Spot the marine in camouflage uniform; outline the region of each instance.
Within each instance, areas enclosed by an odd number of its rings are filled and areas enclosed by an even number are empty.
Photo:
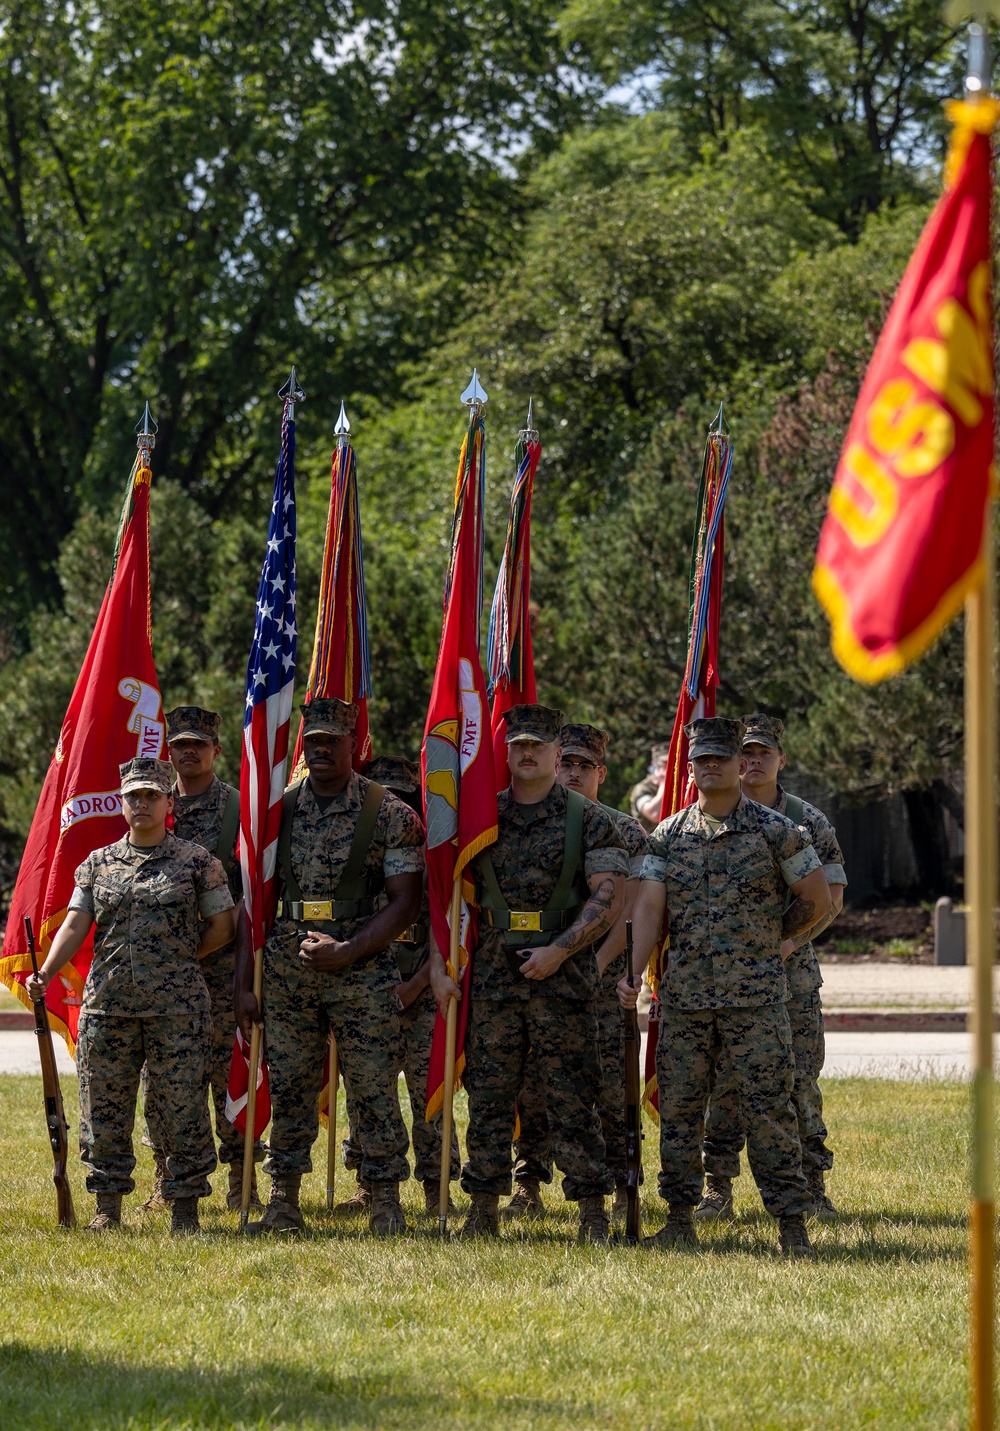
[[[209,997],[197,955],[203,939],[198,919],[210,921],[234,907],[222,865],[202,847],[165,832],[156,845],[136,845],[128,836],[89,855],[77,869],[69,909],[94,923],[94,957],[84,988],[78,1029],[77,1054],[81,1107],[80,1139],[82,1160],[87,1169],[87,1190],[98,1197],[97,1229],[119,1222],[121,1196],[133,1192],[135,1160],[132,1137],[140,1075],[144,1064],[156,1110],[155,1133],[165,1153],[164,1198],[174,1203],[174,1230],[197,1227],[197,1199],[210,1195],[208,1176],[217,1164],[206,1099],[211,1069],[211,1019]],[[145,792],[169,795],[172,769],[167,762],[140,757],[121,767],[123,797]],[[62,958],[54,941],[46,967]]]
[[[239,1208],[242,1185],[243,1138],[226,1117],[227,1085],[236,1027],[233,1009],[233,981],[235,965],[235,941],[231,941],[202,960],[201,970],[209,991],[213,1034],[211,1087],[219,1162],[229,1166],[228,1207]],[[198,794],[182,795],[176,781],[174,787],[173,831],[177,837],[192,842],[221,857],[235,903],[242,900],[242,882],[237,850],[239,792],[210,772],[208,786]],[[221,752],[219,737],[221,719],[217,712],[194,706],[179,706],[166,713],[168,751],[175,769],[184,775],[185,748],[196,743],[203,763],[208,752],[213,762]],[[153,1149],[156,1174],[154,1192],[145,1205],[148,1211],[162,1205],[163,1158],[149,1127],[157,1118],[143,1077],[143,1102],[147,1126],[143,1141]],[[226,849],[218,850],[221,834],[226,833]],[[264,1155],[258,1144],[257,1161]],[[254,1197],[253,1206],[261,1206]]]
[[[630,913],[648,840],[640,821],[602,802],[601,807],[614,820],[628,856],[629,868],[622,914],[597,951],[599,967],[611,956],[600,976],[596,1004],[602,1082],[598,1105],[606,1151],[606,1163],[615,1181],[614,1215],[625,1214],[625,1118],[623,1017],[615,986],[625,974],[624,921]],[[538,1185],[552,1181],[552,1153],[544,1095],[533,1073],[533,1064],[529,1055],[527,1076],[518,1097],[519,1136],[515,1144],[515,1194],[503,1212],[503,1217],[538,1216],[544,1210]],[[606,776],[606,757],[609,733],[591,725],[566,723],[560,733],[561,760],[556,772],[559,782],[594,799]],[[585,761],[582,771],[575,761]]]
[[[833,1165],[833,1152],[827,1147],[822,1095],[818,1081],[826,1055],[821,994],[822,976],[813,944],[806,938],[784,961],[788,1011],[795,1068],[793,1098],[802,1149],[803,1169],[813,1198],[813,1214],[828,1220],[836,1212],[825,1191],[824,1178]],[[740,1175],[740,1153],[746,1142],[735,1081],[727,1061],[722,1060],[706,1118],[703,1163],[706,1179],[705,1193],[696,1215],[704,1217],[729,1216],[732,1210],[732,1180]],[[847,883],[842,852],[833,826],[821,810],[795,796],[793,813],[788,809],[789,797],[779,784],[771,808],[807,829],[832,893],[841,895]],[[743,745],[745,753],[755,746],[779,753],[778,769],[783,767],[783,723],[777,718],[756,712],[743,718],[746,729]],[[830,917],[818,926],[823,929],[836,915],[832,908]],[[753,791],[744,780],[745,793]]]
[[[439,1114],[429,1121],[425,1120],[427,1080],[437,1008],[429,984],[429,910],[425,885],[419,920],[389,947],[400,974],[395,990],[403,1050],[403,1071],[411,1105],[411,1138],[414,1160],[414,1176],[424,1187],[426,1211],[437,1214],[441,1155],[442,1120]],[[345,1081],[349,1133],[343,1144],[344,1166],[358,1174],[358,1187],[353,1197],[336,1206],[339,1213],[350,1214],[370,1209],[372,1186],[361,1179],[362,1142],[358,1132],[359,1110],[350,1085]],[[377,756],[367,766],[366,775],[396,793],[414,809],[420,798],[420,770],[414,763],[400,756]],[[460,1159],[457,1136],[453,1125],[450,1170],[452,1180],[459,1177]]]
[[[650,763],[647,775],[631,789],[629,797],[631,815],[641,826],[647,834],[653,832],[659,820],[639,811],[641,806],[656,796],[661,801],[667,761],[669,757],[669,744],[661,743],[652,746]]]
[[[740,795],[738,780],[743,723],[706,717],[686,727],[699,801],[661,823],[651,837],[634,919],[645,962],[662,918],[662,895],[644,893],[648,881],[665,887],[670,936],[668,965],[659,987],[660,1023],[656,1054],[660,1123],[660,1194],[669,1205],[668,1222],[653,1241],[672,1247],[696,1246],[692,1214],[702,1192],[701,1146],[706,1106],[722,1057],[729,1056],[746,1131],[750,1165],[766,1209],[781,1222],[782,1249],[797,1255],[812,1255],[802,1215],[810,1206],[792,1100],[794,1073],[780,946],[783,935],[808,926],[820,892],[815,887],[821,864],[804,829]],[[725,817],[710,816],[701,804],[725,805],[731,779],[736,804]],[[797,898],[785,916],[790,887]]]
[[[580,1203],[580,1240],[605,1241],[609,1232],[603,1197],[613,1188],[596,1106],[601,1088],[596,1002],[597,973],[593,942],[580,942],[591,929],[598,940],[617,916],[628,862],[613,818],[600,806],[569,793],[555,781],[554,770],[562,713],[542,705],[514,705],[505,716],[513,785],[498,796],[499,838],[471,864],[480,908],[478,943],[472,961],[472,983],[463,1080],[468,1096],[467,1160],[462,1171],[462,1188],[472,1195],[472,1207],[462,1235],[497,1231],[498,1198],[511,1189],[511,1137],[530,1047],[536,1076],[544,1092],[555,1163],[564,1174],[563,1195]],[[580,815],[582,830],[563,909],[543,915],[561,880],[571,799]],[[486,860],[492,868],[502,909],[490,892]],[[440,956],[435,950],[432,980],[444,973]],[[538,917],[535,934],[517,932],[532,927],[521,914]],[[536,796],[529,803],[515,800],[517,792]]]
[[[287,841],[288,867],[279,856],[280,899],[276,918],[264,948],[264,1014],[272,1110],[269,1150],[263,1169],[272,1176],[270,1200],[263,1220],[251,1229],[285,1230],[303,1225],[298,1206],[300,1177],[312,1169],[310,1151],[318,1131],[318,1105],[328,1033],[334,1036],[345,1081],[352,1089],[362,1150],[360,1176],[374,1187],[371,1224],[373,1232],[397,1232],[406,1228],[398,1197],[398,1184],[407,1178],[407,1136],[399,1108],[397,1081],[402,1058],[400,1027],[393,994],[399,977],[389,945],[419,914],[420,876],[424,867],[424,831],[417,813],[391,793],[384,790],[358,877],[369,895],[349,901],[338,891],[371,782],[351,769],[357,706],[319,697],[304,707],[304,755],[310,773],[289,798],[292,811]],[[288,883],[291,874],[304,902],[349,902],[358,912],[327,920],[301,907]],[[377,911],[375,898],[392,880],[387,907]],[[322,795],[322,786],[344,780],[339,793]],[[381,947],[367,949],[373,938],[385,933]],[[342,967],[323,969],[329,959]]]

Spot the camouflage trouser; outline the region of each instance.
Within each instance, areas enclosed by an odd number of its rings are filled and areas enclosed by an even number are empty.
[[[791,1099],[794,1075],[788,1016],[784,1004],[706,1010],[681,1010],[662,1005],[656,1056],[660,1122],[660,1195],[669,1203],[697,1205],[702,1191],[701,1151],[705,1113],[721,1061],[726,1055],[733,1071],[752,1172],[767,1211],[775,1216],[806,1211],[812,1203],[801,1167],[801,1152]]]
[[[614,989],[601,986],[595,1001],[598,1024],[598,1043],[602,1073],[602,1084],[597,1104],[606,1150],[606,1163],[616,1183],[625,1182],[624,1062],[622,1012]],[[518,1094],[517,1107],[520,1130],[515,1146],[516,1159],[513,1177],[519,1181],[532,1180],[547,1183],[552,1181],[552,1150],[544,1095],[534,1074],[533,1056],[529,1054],[524,1084]]]
[[[89,1193],[131,1193],[135,1186],[132,1174],[135,1164],[132,1139],[141,1069],[145,1061],[156,1108],[155,1133],[165,1153],[167,1173],[162,1188],[164,1198],[207,1197],[211,1191],[207,1176],[217,1167],[207,1102],[211,1063],[211,1022],[207,1013],[135,1018],[95,1015],[84,1010],[80,1016],[77,1046],[81,1114],[80,1131],[81,1159],[88,1170],[86,1185]]]
[[[223,1165],[242,1161],[244,1140],[226,1117],[226,1099],[229,1071],[235,1036],[235,1015],[233,1009],[233,981],[235,961],[234,947],[230,945],[211,954],[200,962],[201,971],[209,991],[213,1032],[211,1082],[211,1091],[215,1114],[216,1135],[219,1141],[218,1158]],[[141,1082],[143,1110],[145,1115],[144,1144],[159,1153],[152,1126],[156,1119],[156,1112],[144,1068]],[[258,1143],[255,1149],[257,1161],[263,1154]]]
[[[602,1083],[597,1044],[597,1019],[594,1003],[535,994],[527,999],[473,1001],[465,1045],[466,1063],[464,1079],[469,1105],[467,1160],[461,1174],[464,1191],[503,1194],[511,1191],[511,1141],[515,1119],[515,1108],[523,1085],[529,1047],[532,1051],[535,1073],[546,1107],[555,1165],[564,1173],[563,1192],[568,1201],[612,1191],[614,1182],[605,1164],[605,1150],[596,1105]]]
[[[320,977],[291,986],[269,970],[264,986],[264,1011],[272,1116],[269,1149],[263,1170],[273,1176],[303,1174],[312,1170],[310,1151],[319,1131],[318,1097],[323,1081],[328,1032],[333,1031],[344,1081],[355,1090],[362,1143],[361,1175],[366,1182],[402,1182],[410,1175],[405,1157],[408,1141],[399,1106],[397,1082],[401,1056],[400,1029],[387,989],[357,999],[338,1000]]]
[[[407,1009],[397,1015],[403,1040],[403,1071],[411,1104],[414,1175],[418,1181],[437,1181],[440,1175],[442,1130],[440,1113],[429,1122],[425,1118],[427,1080],[436,1009],[432,992],[427,987]],[[345,1092],[349,1129],[342,1146],[344,1166],[360,1174],[362,1159],[362,1140],[360,1132],[358,1102],[345,1078]],[[459,1178],[460,1158],[456,1132],[453,1124],[450,1175],[453,1180]]]
[[[823,1117],[823,1102],[818,1080],[825,1058],[825,1041],[821,996],[817,990],[786,1002],[790,1023],[795,1070],[792,1100],[796,1114],[802,1151],[803,1170],[806,1174],[829,1171],[833,1164],[833,1153],[826,1147],[827,1130]],[[719,1065],[706,1119],[703,1162],[705,1174],[734,1178],[740,1175],[740,1154],[746,1141],[735,1083],[727,1059]]]

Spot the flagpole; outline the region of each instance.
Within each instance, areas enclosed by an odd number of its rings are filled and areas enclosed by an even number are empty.
[[[245,1232],[248,1223],[254,1165],[253,1156],[255,1138],[254,1134],[258,1073],[261,1049],[261,1025],[253,1021],[251,1028],[248,1089],[247,1096],[240,1220],[240,1230]],[[262,1002],[263,949],[258,947],[254,953],[253,992],[259,1016]]]
[[[329,1038],[328,1119],[326,1204],[328,1212],[332,1210],[334,1205],[337,1130],[337,1105],[339,1086],[339,1055],[336,1041],[331,1031]]]
[[[453,1121],[453,1110],[457,1033],[458,1001],[453,997],[449,1002],[447,1011],[443,1093],[441,1159],[439,1190],[439,1233],[444,1238],[447,1234],[447,1220],[450,1190],[450,1157]],[[455,876],[449,916],[449,964],[453,977],[458,978],[461,923],[461,889],[462,875],[460,871]]]
[[[972,1196],[970,1211],[970,1384],[973,1431],[990,1431],[994,1426],[994,1192],[993,967],[995,956],[994,912],[997,892],[996,771],[996,694],[993,673],[995,626],[995,577],[991,511],[988,507],[983,549],[984,577],[982,588],[968,598],[966,606],[966,881],[968,952],[973,972],[972,1028],[973,1038],[973,1085]]]

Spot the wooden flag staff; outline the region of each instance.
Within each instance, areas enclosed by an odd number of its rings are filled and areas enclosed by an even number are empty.
[[[439,1186],[439,1211],[438,1218],[439,1232],[442,1237],[447,1236],[447,1220],[450,1191],[450,1173],[458,1014],[458,1000],[451,998],[447,1009],[442,1118],[441,1162]],[[455,878],[449,916],[449,971],[457,983],[459,975],[459,956],[461,925],[461,895],[462,873],[458,872]]]

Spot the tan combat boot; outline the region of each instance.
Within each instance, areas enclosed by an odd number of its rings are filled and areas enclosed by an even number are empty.
[[[837,1209],[826,1194],[824,1174],[822,1170],[812,1170],[806,1174],[810,1194],[813,1200],[812,1208],[809,1215],[822,1222],[831,1222],[836,1220],[838,1216]]]
[[[85,1230],[95,1232],[105,1232],[120,1227],[122,1194],[96,1194],[96,1214]]]
[[[628,1207],[627,1186],[626,1182],[616,1182],[614,1195],[611,1207],[611,1218],[617,1220],[626,1218]]]
[[[226,1197],[226,1205],[229,1210],[242,1210],[243,1162],[234,1162],[229,1165],[228,1180],[228,1189]],[[256,1176],[256,1166],[251,1174],[251,1189],[249,1207],[254,1210],[259,1210],[263,1207],[258,1194]]]
[[[159,1154],[154,1154],[154,1182],[151,1194],[142,1205],[142,1212],[152,1212],[165,1210],[169,1205],[162,1193],[162,1184],[167,1175],[167,1171],[165,1158]]]
[[[536,1220],[544,1216],[545,1208],[540,1192],[540,1182],[535,1179],[523,1179],[516,1182],[514,1194],[509,1202],[498,1215],[505,1221],[523,1218]]]
[[[580,1244],[591,1243],[595,1245],[607,1245],[610,1235],[609,1222],[603,1194],[579,1198],[580,1219],[577,1240]]]
[[[499,1231],[499,1195],[473,1191],[469,1211],[459,1235],[463,1239],[478,1236],[497,1236]]]
[[[439,1184],[437,1180],[429,1179],[423,1182],[425,1201],[425,1212],[434,1216],[439,1216],[439,1203],[440,1197]],[[449,1192],[447,1210],[451,1215],[457,1211]]]
[[[817,1254],[810,1241],[803,1214],[792,1214],[779,1217],[779,1241],[778,1254],[785,1257],[816,1260]]]
[[[642,1246],[668,1251],[695,1252],[701,1250],[695,1229],[694,1220],[694,1209],[688,1204],[670,1204],[668,1210],[667,1221],[658,1233],[643,1240]]]
[[[372,1184],[359,1180],[355,1191],[349,1199],[337,1203],[333,1209],[334,1216],[341,1217],[359,1216],[363,1214],[370,1214],[372,1205]]]
[[[732,1179],[728,1177],[709,1175],[706,1182],[702,1198],[694,1212],[694,1217],[701,1221],[728,1221],[734,1218],[732,1187]]]
[[[194,1197],[174,1198],[171,1205],[171,1226],[170,1231],[172,1236],[180,1236],[194,1234],[200,1232],[200,1226],[198,1210],[198,1199]]]
[[[372,1196],[369,1226],[372,1233],[383,1237],[401,1234],[407,1231],[407,1223],[399,1198],[399,1185],[395,1182],[377,1182],[372,1185]]]
[[[304,1229],[304,1219],[299,1207],[299,1195],[302,1174],[272,1177],[269,1200],[262,1219],[255,1223],[248,1224],[246,1231],[250,1236],[270,1232],[297,1232]]]

